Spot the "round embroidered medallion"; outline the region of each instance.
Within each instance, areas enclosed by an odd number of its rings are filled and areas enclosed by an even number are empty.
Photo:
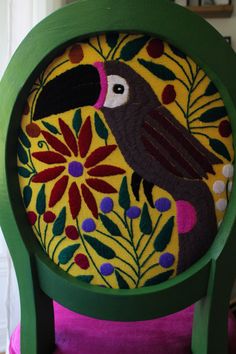
[[[77,42],[65,49],[64,53],[54,59],[39,76],[29,94],[22,118],[17,157],[20,188],[29,221],[38,240],[49,257],[66,272],[80,280],[103,287],[128,289],[158,284],[184,271],[204,255],[213,242],[227,206],[232,185],[233,169],[232,162],[234,158],[231,129],[225,106],[215,85],[198,65],[180,50],[161,40],[144,35],[120,34],[114,32]]]

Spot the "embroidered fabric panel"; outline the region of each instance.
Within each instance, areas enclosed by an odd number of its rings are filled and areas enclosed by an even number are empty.
[[[80,280],[96,285],[112,288],[132,288],[154,285],[173,277],[188,268],[208,250],[213,241],[226,210],[232,185],[234,154],[232,144],[231,128],[226,109],[217,89],[204,72],[194,61],[178,49],[159,39],[143,35],[110,33],[76,43],[65,49],[40,75],[31,90],[22,116],[17,158],[20,187],[28,219],[39,242],[50,258],[66,272]]]

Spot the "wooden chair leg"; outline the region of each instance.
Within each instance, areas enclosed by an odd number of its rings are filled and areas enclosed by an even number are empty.
[[[34,298],[26,303],[23,298],[21,305],[21,354],[52,354],[55,348],[54,323],[54,319],[53,304],[52,300],[43,293],[38,289]]]
[[[213,276],[209,283],[209,287],[207,296],[195,304],[195,309],[193,325],[192,340],[192,354],[228,354],[228,319],[229,303],[232,286],[228,283],[220,281],[223,277],[218,275],[217,277]]]

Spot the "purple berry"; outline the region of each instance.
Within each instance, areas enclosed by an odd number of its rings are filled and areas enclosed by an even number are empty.
[[[126,212],[126,216],[131,219],[135,219],[139,217],[141,213],[141,209],[139,207],[133,206],[129,208]]]
[[[109,276],[110,275],[114,272],[114,268],[112,264],[108,263],[103,263],[100,268],[101,274],[105,276]]]
[[[83,231],[88,232],[92,232],[96,230],[96,225],[93,219],[89,218],[87,219],[85,219],[82,223],[82,227]]]
[[[169,199],[165,198],[160,198],[158,199],[157,199],[155,203],[155,207],[158,211],[163,212],[168,211],[171,207],[171,201]]]
[[[161,255],[159,260],[159,264],[164,268],[168,268],[172,266],[175,260],[175,258],[173,254],[169,253],[165,253]]]
[[[103,198],[100,204],[100,208],[102,212],[106,214],[107,213],[111,212],[113,209],[114,205],[113,201],[110,197],[107,197]]]

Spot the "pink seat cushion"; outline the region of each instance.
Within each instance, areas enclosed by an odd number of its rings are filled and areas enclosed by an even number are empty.
[[[56,343],[57,347],[54,354],[127,354],[135,353],[136,354],[191,354],[191,335],[193,315],[193,306],[182,311],[163,318],[152,320],[137,322],[115,322],[98,320],[77,314],[55,303],[54,307],[55,311],[56,333]],[[236,322],[231,312],[229,315],[229,342],[230,354],[236,354]],[[11,337],[10,348],[10,354],[20,354],[20,326],[18,326]]]

